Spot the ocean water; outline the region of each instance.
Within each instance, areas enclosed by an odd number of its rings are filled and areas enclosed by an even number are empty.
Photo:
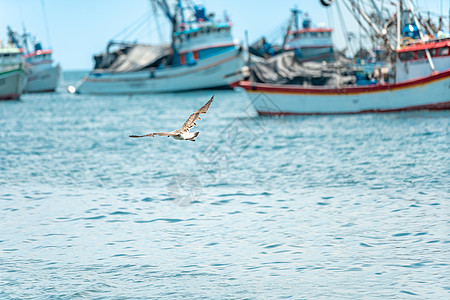
[[[450,297],[450,192],[450,112],[414,112],[379,114],[270,118],[257,116],[245,94],[231,91],[205,91],[158,95],[120,96],[70,95],[63,89],[77,80],[80,73],[67,73],[58,93],[23,95],[22,101],[0,102],[0,299],[319,299],[383,298],[444,299]],[[200,133],[195,143],[163,137],[132,139],[127,135],[178,129],[190,114],[206,102],[213,93],[215,100],[196,128]]]

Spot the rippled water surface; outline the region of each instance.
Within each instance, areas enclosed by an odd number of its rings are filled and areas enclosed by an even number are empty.
[[[218,299],[249,298],[277,299],[358,298],[419,298],[443,299],[450,297],[450,252],[449,223],[450,155],[449,112],[416,112],[343,116],[263,118],[257,116],[245,94],[231,91],[207,91],[162,95],[122,96],[91,96],[66,94],[62,88],[59,93],[24,95],[21,101],[0,102],[0,299],[72,299],[76,298],[127,299],[170,298]],[[205,103],[214,92],[215,100],[203,120],[197,122],[200,134],[196,142],[178,141],[164,137],[132,139],[127,135],[177,129],[191,113]]]

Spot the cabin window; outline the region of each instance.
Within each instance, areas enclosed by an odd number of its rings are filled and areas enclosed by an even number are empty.
[[[413,60],[414,58],[413,52],[403,52],[401,53],[400,54],[400,60],[402,61]]]
[[[449,47],[442,47],[444,48],[439,48],[439,56],[442,56],[449,55]]]
[[[417,58],[420,59],[425,58],[425,50],[421,50],[417,51]]]

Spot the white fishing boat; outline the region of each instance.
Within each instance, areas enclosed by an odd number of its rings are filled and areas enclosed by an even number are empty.
[[[24,50],[23,56],[28,75],[28,80],[25,88],[25,92],[54,92],[58,86],[61,75],[61,68],[59,64],[55,63],[52,57],[53,51],[52,49],[42,49],[41,43],[36,41],[35,37],[25,31],[21,36],[9,26],[7,28],[10,41],[19,48]],[[29,42],[33,45],[33,50],[30,50]]]
[[[291,10],[291,15],[287,22],[285,33],[281,38],[281,42],[279,45],[272,42],[268,42],[264,36],[249,47],[249,52],[254,55],[266,58],[272,57],[280,53],[288,51],[296,51],[296,56],[305,61],[327,61],[334,60],[335,56],[332,38],[333,29],[322,26],[313,26],[312,21],[307,12],[295,8]],[[278,35],[274,39],[279,39]],[[300,27],[300,18],[302,19]]]
[[[245,89],[259,114],[264,115],[299,115],[322,114],[347,114],[371,112],[389,112],[424,109],[433,110],[443,110],[450,109],[450,38],[438,39],[424,38],[419,25],[417,27],[416,38],[406,38],[400,34],[402,26],[411,26],[411,22],[420,24],[415,16],[413,7],[411,3],[409,9],[404,9],[400,0],[397,6],[397,45],[392,51],[396,58],[394,69],[395,73],[391,82],[388,77],[384,78],[382,72],[376,84],[366,85],[343,85],[338,83],[332,86],[317,86],[293,84],[279,84],[244,81],[238,81],[230,84],[234,87],[240,87]],[[358,13],[365,14],[359,8],[355,1],[349,1]],[[389,46],[385,31],[379,30],[377,35],[386,38],[385,43]],[[411,12],[413,16],[408,18],[404,15]],[[372,28],[377,29],[376,25],[372,23]]]
[[[286,40],[284,47],[284,51],[288,51],[292,50],[297,51],[297,56],[302,58],[305,60],[330,60],[334,59],[334,52],[332,40],[332,35],[333,29],[325,27],[312,27],[312,22],[307,13],[305,13],[297,9],[292,9],[292,24],[289,29],[285,38]],[[302,28],[300,28],[298,18],[299,13],[303,15]]]
[[[22,50],[11,45],[3,46],[0,40],[0,100],[19,99],[25,87],[27,79],[27,75],[23,65]]]
[[[56,64],[52,58],[52,49],[42,50],[39,49],[32,52],[25,54],[24,57],[26,63],[29,70],[28,75],[28,82],[25,89],[25,92],[54,92],[58,86],[61,75],[61,68],[59,64]]]
[[[84,94],[134,94],[172,92],[223,87],[228,87],[225,76],[235,72],[244,65],[241,55],[241,47],[238,42],[234,41],[231,31],[232,25],[227,16],[223,21],[216,20],[213,14],[206,14],[204,6],[196,5],[189,9],[182,6],[182,2],[178,1],[175,9],[171,10],[165,0],[153,0],[162,10],[171,22],[172,30],[171,45],[148,45],[110,42],[105,53],[95,56],[96,63],[93,71],[86,75],[76,87],[70,87],[68,91]],[[115,52],[110,49],[114,46],[120,46]]]

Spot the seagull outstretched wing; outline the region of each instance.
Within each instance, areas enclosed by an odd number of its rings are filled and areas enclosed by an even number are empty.
[[[152,133],[144,135],[130,135],[129,137],[135,138],[146,137],[155,137],[155,135],[162,136],[178,136],[184,133],[185,133],[189,132],[191,128],[192,128],[197,125],[196,124],[197,119],[201,121],[200,114],[205,114],[208,110],[214,98],[214,96],[212,96],[210,100],[199,109],[197,111],[190,115],[190,116],[180,129],[170,132],[160,132]]]
[[[152,133],[144,135],[130,135],[129,137],[135,138],[144,137],[155,137],[155,135],[162,136],[172,136],[177,135],[177,133],[171,132],[159,132],[155,133]]]
[[[197,119],[201,120],[200,115],[201,114],[205,114],[208,110],[214,98],[214,96],[212,96],[210,100],[204,105],[202,107],[192,114],[190,116],[180,129],[175,131],[176,132],[181,133],[185,133],[190,131],[190,129],[197,125],[195,123]]]

